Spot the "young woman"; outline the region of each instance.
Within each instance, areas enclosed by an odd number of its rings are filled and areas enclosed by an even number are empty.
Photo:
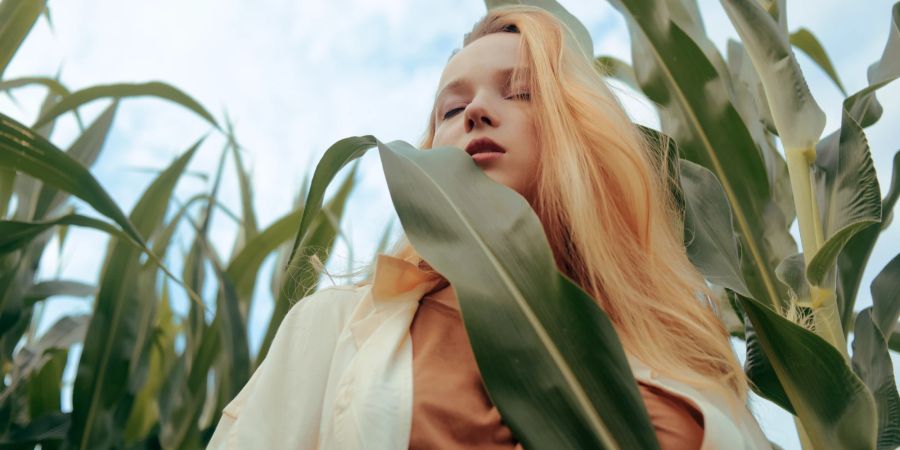
[[[486,175],[523,195],[534,208],[548,236],[558,267],[595,299],[616,326],[662,449],[769,449],[769,444],[746,407],[748,384],[723,328],[707,299],[713,295],[687,258],[674,204],[666,187],[666,169],[655,161],[650,147],[587,58],[569,41],[564,28],[551,14],[536,8],[517,6],[492,10],[465,36],[463,48],[454,53],[444,69],[421,149],[452,145],[467,150]],[[286,315],[265,360],[235,399],[227,405],[208,448],[249,449],[522,449],[485,392],[463,325],[453,287],[403,239],[391,254],[377,254],[373,277],[355,285],[328,287],[304,298]]]

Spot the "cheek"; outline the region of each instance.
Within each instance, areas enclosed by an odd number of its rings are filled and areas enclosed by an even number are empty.
[[[441,126],[436,129],[433,139],[432,147],[436,147],[442,146],[446,143],[445,131],[446,127]]]

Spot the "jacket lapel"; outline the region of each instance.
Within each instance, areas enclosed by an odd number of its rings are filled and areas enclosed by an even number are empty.
[[[362,449],[407,449],[411,429],[412,409],[412,345],[409,328],[418,306],[418,301],[440,281],[440,277],[422,270],[409,261],[379,253],[376,260],[374,281],[364,294],[337,343],[326,393],[320,444],[321,448]]]

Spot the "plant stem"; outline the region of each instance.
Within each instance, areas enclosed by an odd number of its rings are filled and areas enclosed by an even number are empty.
[[[785,154],[796,210],[804,259],[807,267],[824,242],[823,229],[820,218],[810,165],[815,161],[815,147],[805,149],[786,149]],[[849,356],[841,324],[836,301],[834,278],[830,277],[829,286],[811,286],[809,299],[800,299],[800,305],[812,307],[816,333],[839,351],[849,363]]]
[[[786,149],[786,160],[795,206],[799,227],[802,248],[807,266],[818,249],[817,235],[816,226],[819,220],[813,209],[818,209],[812,189],[809,155],[804,150]]]

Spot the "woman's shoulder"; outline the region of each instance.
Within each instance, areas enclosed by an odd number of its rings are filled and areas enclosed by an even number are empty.
[[[298,326],[302,322],[323,325],[327,324],[331,325],[337,322],[343,324],[348,320],[353,310],[365,296],[370,286],[342,285],[335,285],[321,288],[312,293],[294,302],[283,321],[286,327]]]

